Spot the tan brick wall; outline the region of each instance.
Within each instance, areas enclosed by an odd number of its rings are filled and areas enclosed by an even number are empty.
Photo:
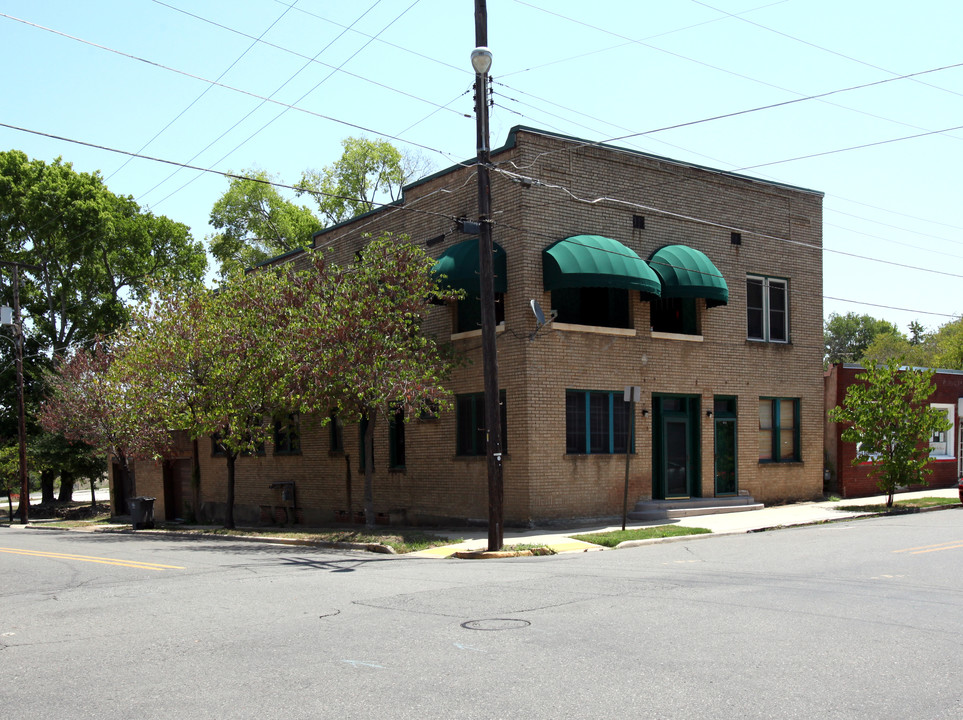
[[[565,389],[621,391],[628,384],[644,389],[636,424],[636,453],[631,457],[630,503],[652,495],[652,413],[642,416],[642,409],[652,410],[652,393],[679,393],[701,397],[702,493],[713,495],[713,422],[704,415],[717,394],[738,398],[738,486],[766,503],[814,497],[822,491],[823,448],[821,194],[727,175],[632,152],[623,152],[520,130],[515,147],[494,156],[493,188],[494,240],[507,252],[506,326],[497,339],[500,385],[507,394],[508,452],[504,462],[506,522],[513,523],[620,514],[626,456],[565,454]],[[663,245],[681,243],[703,251],[726,277],[730,295],[729,305],[708,309],[698,300],[702,342],[652,337],[648,304],[631,292],[632,336],[544,328],[533,342],[528,337],[536,326],[528,303],[534,298],[548,311],[552,295],[543,290],[541,252],[550,243],[576,234],[598,234],[618,240],[646,259]],[[380,418],[376,426],[375,503],[379,512],[407,509],[409,522],[487,519],[487,483],[485,459],[455,457],[455,413],[449,410],[433,421],[415,421],[406,427],[407,458],[404,472],[388,472],[387,423]],[[453,218],[477,216],[475,178],[471,168],[458,168],[407,189],[402,208],[390,207],[320,234],[317,245],[330,248],[336,262],[348,263],[369,234],[405,233],[417,244],[443,234],[448,237],[428,250],[435,256],[469,237],[457,231]],[[328,429],[306,420],[300,456],[245,458],[237,460],[237,504],[252,513],[278,496],[269,484],[286,478],[297,482],[299,504],[323,521],[348,508],[344,456],[328,453]],[[746,340],[746,277],[750,273],[789,279],[791,344],[768,344]],[[762,395],[801,399],[801,463],[759,464],[758,460],[758,404]],[[467,362],[453,373],[449,388],[457,394],[483,391],[480,337],[468,335],[452,342]],[[205,502],[223,501],[226,466],[202,449],[202,490]],[[352,463],[351,511],[361,508],[363,477],[357,465],[357,426],[345,428],[345,451]],[[433,309],[426,328],[447,341],[453,325],[451,307]],[[526,188],[503,171],[531,177],[535,182]],[[645,229],[632,229],[634,214],[645,216]],[[730,243],[732,228],[742,230],[742,245]]]

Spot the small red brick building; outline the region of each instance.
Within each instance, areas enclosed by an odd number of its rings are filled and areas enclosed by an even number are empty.
[[[950,429],[931,438],[930,443],[933,471],[929,478],[927,487],[942,488],[955,486],[963,473],[963,435],[961,431],[960,416],[963,409],[963,371],[936,369],[932,378],[936,389],[929,399],[930,406],[945,411],[952,424]],[[869,496],[879,494],[876,482],[869,474],[870,464],[853,465],[857,445],[842,441],[843,424],[829,422],[828,417],[825,425],[826,491],[848,498]],[[849,386],[857,382],[856,375],[865,369],[858,364],[834,364],[824,375],[826,412],[843,403]]]

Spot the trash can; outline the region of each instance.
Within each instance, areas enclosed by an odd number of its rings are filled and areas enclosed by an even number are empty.
[[[132,525],[133,530],[154,528],[153,509],[154,497],[142,497],[129,498],[128,502],[130,510]]]

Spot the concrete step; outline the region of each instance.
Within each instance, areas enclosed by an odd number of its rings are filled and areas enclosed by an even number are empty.
[[[668,519],[704,515],[740,512],[762,509],[764,505],[760,503],[756,503],[752,497],[747,495],[718,498],[696,498],[673,500],[648,500],[638,502],[632,512],[627,514],[630,519],[641,521]]]

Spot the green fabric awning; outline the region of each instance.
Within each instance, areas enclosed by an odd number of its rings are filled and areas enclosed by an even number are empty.
[[[636,290],[656,296],[661,295],[661,284],[657,275],[635,252],[616,240],[596,235],[578,235],[558,241],[543,250],[542,256],[544,289],[549,290],[584,287],[606,287]]]
[[[727,304],[729,298],[728,287],[722,274],[705,254],[698,250],[684,245],[668,245],[655,252],[649,260],[649,264],[661,280],[663,298],[705,298],[707,307]]]
[[[445,287],[463,290],[470,296],[477,297],[480,293],[479,266],[479,240],[477,237],[466,240],[447,249],[438,259],[432,269],[433,274],[446,276],[439,281]],[[506,253],[497,243],[493,244],[494,292],[503,293],[507,291]]]

